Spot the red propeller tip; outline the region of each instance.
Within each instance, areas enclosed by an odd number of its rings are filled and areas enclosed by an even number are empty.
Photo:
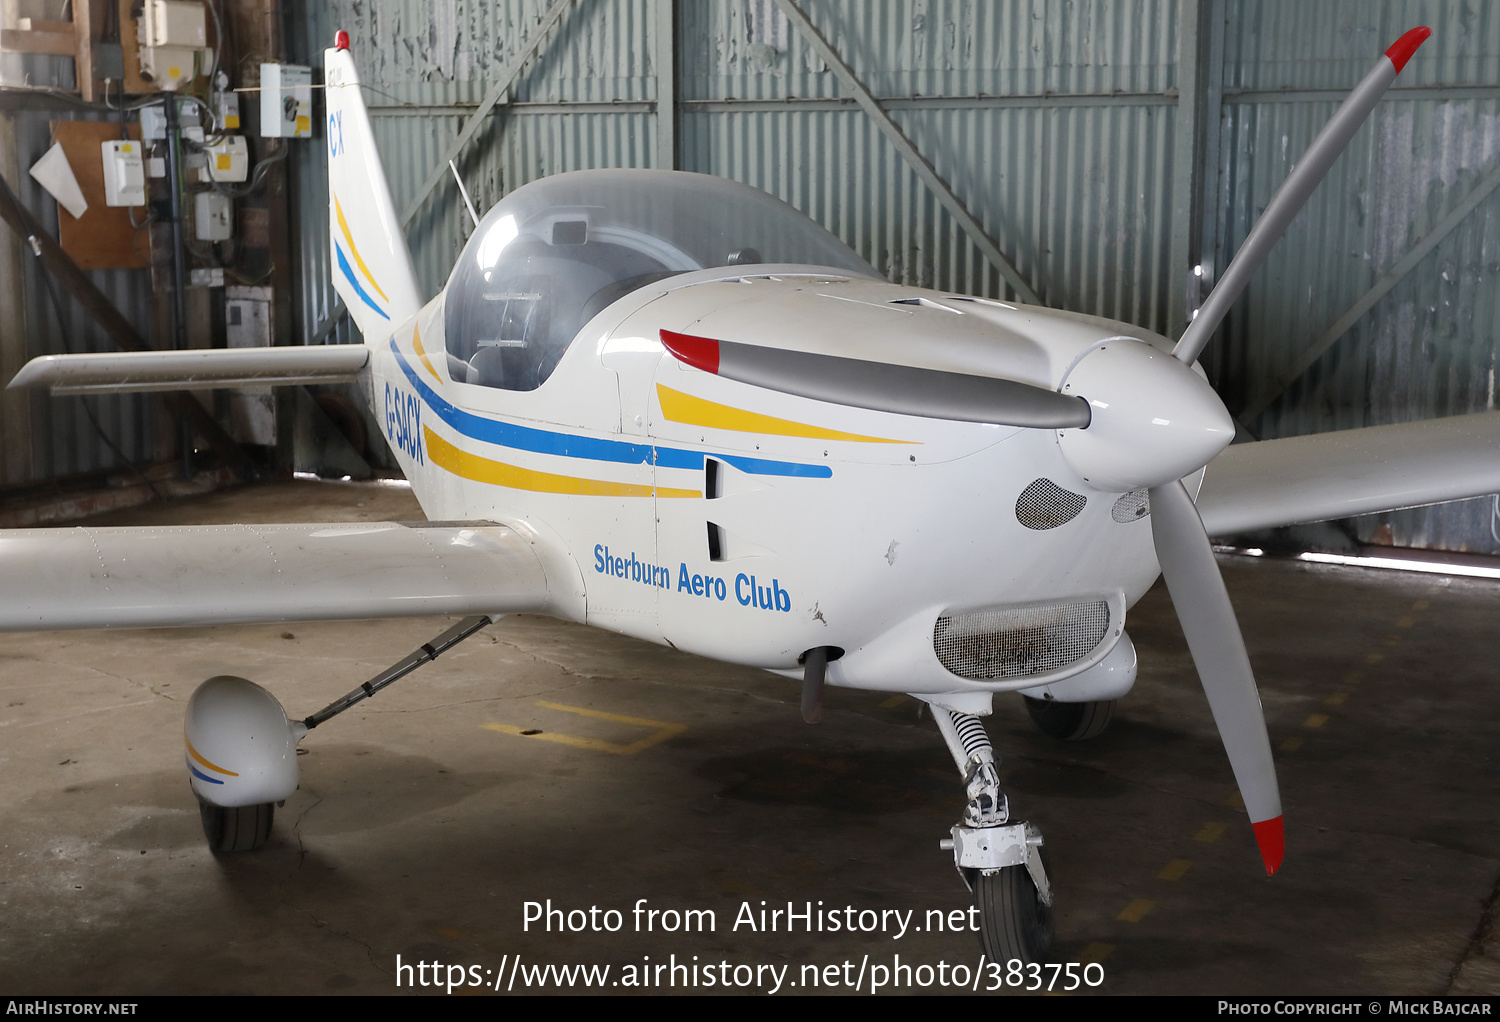
[[[689,365],[713,374],[719,373],[720,349],[718,341],[663,329],[660,332],[661,340],[668,351],[681,361]]]
[[[1283,816],[1279,815],[1271,819],[1252,823],[1252,827],[1264,861],[1268,875],[1274,875],[1282,863],[1285,845]]]
[[[1413,54],[1432,34],[1430,28],[1424,27],[1418,27],[1410,30],[1404,34],[1384,53],[1392,62],[1398,74],[1402,71]]]

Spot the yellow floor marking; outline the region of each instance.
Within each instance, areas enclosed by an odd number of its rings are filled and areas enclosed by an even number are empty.
[[[1365,677],[1365,672],[1357,670],[1346,672],[1342,679],[1342,683],[1348,685],[1354,685],[1359,683]]]
[[[537,706],[631,726],[654,728],[655,732],[632,743],[617,743],[602,739],[576,736],[558,732],[544,732],[524,736],[619,755],[632,755],[658,744],[686,730],[687,725],[628,716],[537,700]],[[523,729],[510,725],[489,722],[484,728],[504,734],[523,735]]]
[[[1244,805],[1241,793],[1237,790],[1232,792],[1223,800],[1222,804],[1227,807],[1239,809],[1243,809]]]
[[[1304,743],[1304,739],[1300,736],[1292,736],[1285,739],[1278,747],[1279,751],[1288,752],[1293,752],[1300,748]]]
[[[1101,963],[1111,955],[1117,946],[1104,942],[1092,942],[1080,952],[1080,961],[1084,963]]]
[[[1331,706],[1338,706],[1343,704],[1347,699],[1350,693],[1341,691],[1332,693],[1323,700],[1324,705]]]
[[[1384,659],[1384,654],[1380,652],[1376,651],[1365,654],[1365,663],[1373,664],[1378,663]]]
[[[1303,723],[1303,726],[1309,728],[1320,728],[1331,718],[1327,715],[1323,714],[1310,714]]]
[[[1430,605],[1428,601],[1424,600],[1419,600],[1414,602],[1411,609],[1415,612],[1421,612],[1426,610]]]
[[[907,698],[905,695],[898,694],[880,702],[878,705],[881,708],[889,709],[897,707],[903,704]]]
[[[1155,904],[1151,899],[1137,898],[1127,905],[1116,917],[1118,921],[1134,923],[1141,921],[1151,911]]]
[[[1415,621],[1414,617],[1408,616],[1404,616],[1395,620],[1394,625],[1398,628],[1408,628],[1412,627]]]
[[[1227,824],[1223,822],[1211,822],[1204,825],[1194,836],[1194,840],[1203,843],[1211,843],[1217,841],[1227,829]]]
[[[1157,874],[1157,879],[1168,881],[1176,881],[1181,879],[1191,868],[1193,864],[1190,860],[1180,859],[1174,859],[1167,863]]]

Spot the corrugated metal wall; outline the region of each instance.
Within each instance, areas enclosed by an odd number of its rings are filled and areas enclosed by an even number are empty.
[[[1227,4],[1220,178],[1225,202],[1216,265],[1223,266],[1294,162],[1378,51],[1413,25],[1428,24],[1434,32],[1256,277],[1228,324],[1212,358],[1214,377],[1231,409],[1241,408],[1297,361],[1298,356],[1480,185],[1494,184],[1500,155],[1500,7],[1488,3],[1402,1],[1306,3],[1272,0],[1237,0]],[[1246,417],[1246,425],[1262,438],[1492,410],[1500,304],[1500,196],[1493,191],[1262,413]],[[1360,540],[1459,550],[1498,551],[1493,503],[1489,498],[1357,520]]]
[[[1248,410],[1244,423],[1256,436],[1280,436],[1493,408],[1500,188],[1494,188],[1285,390],[1272,385],[1313,341],[1474,192],[1500,182],[1500,7],[1461,0],[1195,0],[1200,32],[1219,35],[1218,57],[1208,62],[1219,145],[1206,159],[1211,212],[1200,257],[1211,276],[1223,267],[1284,174],[1376,52],[1412,24],[1431,24],[1434,35],[1263,268],[1207,359],[1232,410]],[[1183,0],[804,0],[803,8],[1046,302],[1170,331],[1168,297],[1190,268],[1170,265],[1172,209],[1179,196],[1178,36]],[[679,167],[741,180],[778,195],[821,222],[893,280],[998,297],[1006,285],[771,0],[685,0],[678,5],[676,54]],[[482,207],[529,180],[570,169],[657,165],[657,0],[575,0],[459,165]],[[409,198],[502,68],[533,33],[547,0],[316,0],[305,7],[307,60],[338,26],[352,33],[398,204]],[[116,464],[77,400],[30,396],[23,458],[10,435],[0,485],[49,478]],[[328,271],[322,146],[299,149],[300,334],[316,337],[337,319]],[[25,284],[6,317],[3,358],[102,346],[102,339],[71,303],[61,331],[33,261],[19,248],[7,265]],[[1455,549],[1500,550],[1500,525],[1490,500],[1361,520],[1360,538]],[[409,231],[423,287],[435,294],[469,228],[450,182],[418,214]],[[4,169],[24,201],[53,227],[57,209],[24,173],[48,144],[47,111],[7,113],[15,161]],[[93,398],[102,429],[135,460],[153,456],[157,415],[149,398]],[[94,279],[144,333],[152,329],[151,301],[143,272],[94,273]],[[34,84],[67,84],[67,60],[4,57]],[[9,434],[20,432],[14,396],[3,410]],[[352,340],[344,322],[331,339]]]
[[[9,396],[4,420],[6,457],[0,460],[0,485],[15,485],[117,467],[122,463],[100,434],[134,462],[150,460],[155,456],[158,407],[154,397],[139,395],[52,398],[43,393]],[[7,280],[0,341],[1,357],[9,370],[38,355],[115,349],[61,285],[52,282],[65,319],[61,328],[44,280],[45,272],[26,245],[0,224],[6,251],[3,269],[20,277],[21,288]],[[23,204],[56,236],[59,209],[27,172],[52,144],[50,120],[80,117],[78,110],[58,108],[7,111],[5,117],[4,176]],[[92,271],[90,277],[144,337],[154,336],[153,314],[148,271]],[[72,60],[7,54],[0,58],[6,81],[25,81],[34,86],[69,88],[72,84]],[[15,418],[24,413],[25,427]],[[23,402],[30,412],[19,413]]]
[[[894,117],[1049,304],[1164,326],[1168,176],[1174,113],[1175,0],[1097,0],[1073,4],[921,3],[843,3],[821,0],[804,7],[878,97],[889,98]],[[724,176],[766,189],[817,219],[892,279],[995,297],[1006,295],[999,277],[860,110],[771,0],[683,2],[678,17],[680,169]],[[654,0],[577,0],[485,133],[466,152],[460,168],[481,209],[528,180],[572,169],[656,165]],[[488,84],[483,73],[502,66],[547,5],[540,0],[477,4],[334,0],[310,6],[309,38],[330,39],[338,26],[351,32],[397,206],[405,205]],[[409,231],[419,277],[430,294],[440,287],[468,225],[452,184],[446,182]],[[331,291],[308,286],[307,323],[325,322]],[[309,211],[321,200],[321,163],[308,162],[303,183]]]

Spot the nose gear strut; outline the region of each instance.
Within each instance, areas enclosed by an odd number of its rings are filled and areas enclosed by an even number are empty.
[[[962,822],[951,828],[951,838],[941,841],[941,848],[953,850],[955,866],[973,893],[980,913],[982,946],[992,961],[1045,962],[1050,953],[1053,939],[1052,894],[1041,855],[1042,837],[1036,826],[1026,822],[1010,823],[1008,798],[1000,789],[997,758],[980,717],[932,704],[933,716],[964,781],[967,800]]]

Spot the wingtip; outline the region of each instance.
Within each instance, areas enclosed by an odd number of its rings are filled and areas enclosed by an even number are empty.
[[[1283,816],[1279,815],[1271,819],[1252,823],[1252,827],[1264,861],[1268,875],[1274,875],[1282,863],[1285,845]]]
[[[341,29],[336,32],[334,48],[338,50],[348,50],[350,45],[349,34],[344,30]]]
[[[713,374],[718,374],[720,355],[720,347],[718,341],[663,329],[660,332],[662,343],[672,355],[684,363]]]
[[[1413,54],[1432,34],[1431,29],[1425,26],[1411,29],[1404,34],[1387,50],[1385,55],[1391,60],[1398,74],[1402,71]]]

